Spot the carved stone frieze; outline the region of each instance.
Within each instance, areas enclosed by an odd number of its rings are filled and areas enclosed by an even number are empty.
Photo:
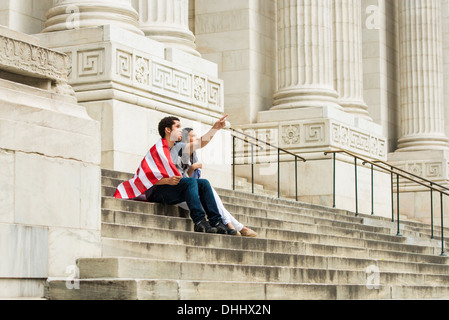
[[[359,128],[350,126],[333,120],[328,119],[316,120],[312,120],[296,121],[266,124],[253,125],[249,128],[239,128],[244,132],[279,147],[296,152],[303,153],[326,151],[330,148],[335,149],[343,149],[358,154],[362,156],[381,160],[385,160],[387,152],[386,145],[386,139],[367,132]],[[438,171],[434,166],[426,170],[432,172]],[[268,137],[266,132],[270,132]]]
[[[146,93],[154,94],[165,100],[172,99],[186,104],[221,113],[224,109],[224,102],[223,81],[215,78],[148,53],[117,44],[111,45],[105,44],[79,48],[75,47],[66,49],[72,65],[70,76],[70,84],[74,86],[90,84],[98,85],[99,80],[115,82],[139,89]]]
[[[0,36],[0,69],[5,70],[12,73],[36,78],[47,79],[61,83],[67,83],[68,67],[68,60],[66,55],[58,52],[29,43],[4,36]]]

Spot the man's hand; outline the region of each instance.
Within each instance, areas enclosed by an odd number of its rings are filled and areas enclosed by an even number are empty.
[[[199,149],[204,148],[212,139],[217,132],[222,129],[226,126],[226,119],[229,115],[226,115],[216,122],[213,126],[206,134],[196,141],[192,143],[188,143],[185,149],[187,153],[191,154],[195,151]]]
[[[175,186],[179,184],[182,177],[176,176],[169,178],[164,178],[159,181],[156,185],[168,185]]]
[[[212,128],[216,130],[220,130],[224,128],[226,125],[226,118],[229,116],[227,115],[225,116],[216,122]]]

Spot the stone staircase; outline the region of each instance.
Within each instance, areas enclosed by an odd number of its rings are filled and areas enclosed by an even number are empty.
[[[187,212],[178,208],[149,203],[117,200],[112,197],[117,185],[130,178],[129,174],[102,170],[102,236],[103,256],[99,258],[82,258],[77,261],[80,273],[79,288],[68,290],[65,279],[48,279],[46,287],[46,299],[150,299],[217,300],[340,299],[449,299],[449,258],[440,256],[440,241],[430,239],[430,226],[406,220],[401,224],[403,237],[396,237],[396,224],[384,218],[367,216],[356,217],[350,212],[230,190],[218,190],[227,208],[242,223],[258,232],[259,236],[255,238],[194,233],[192,223]]]

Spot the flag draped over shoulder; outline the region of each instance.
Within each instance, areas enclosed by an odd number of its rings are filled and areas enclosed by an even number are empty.
[[[166,139],[161,139],[152,147],[143,160],[135,176],[131,180],[124,182],[118,186],[114,197],[120,199],[133,199],[138,197],[143,194],[163,178],[170,178],[174,176],[181,176],[173,162],[170,154],[170,150]]]

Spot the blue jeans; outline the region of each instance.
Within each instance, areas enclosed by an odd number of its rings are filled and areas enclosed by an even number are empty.
[[[195,224],[205,219],[206,214],[211,225],[213,226],[222,221],[216,204],[211,185],[208,180],[203,179],[183,178],[178,185],[174,186],[167,185],[157,186],[151,189],[152,193],[151,194],[147,192],[147,199],[151,202],[159,203],[169,205],[175,205],[184,202],[186,202],[189,208],[191,218]],[[203,207],[206,212],[203,211]]]

